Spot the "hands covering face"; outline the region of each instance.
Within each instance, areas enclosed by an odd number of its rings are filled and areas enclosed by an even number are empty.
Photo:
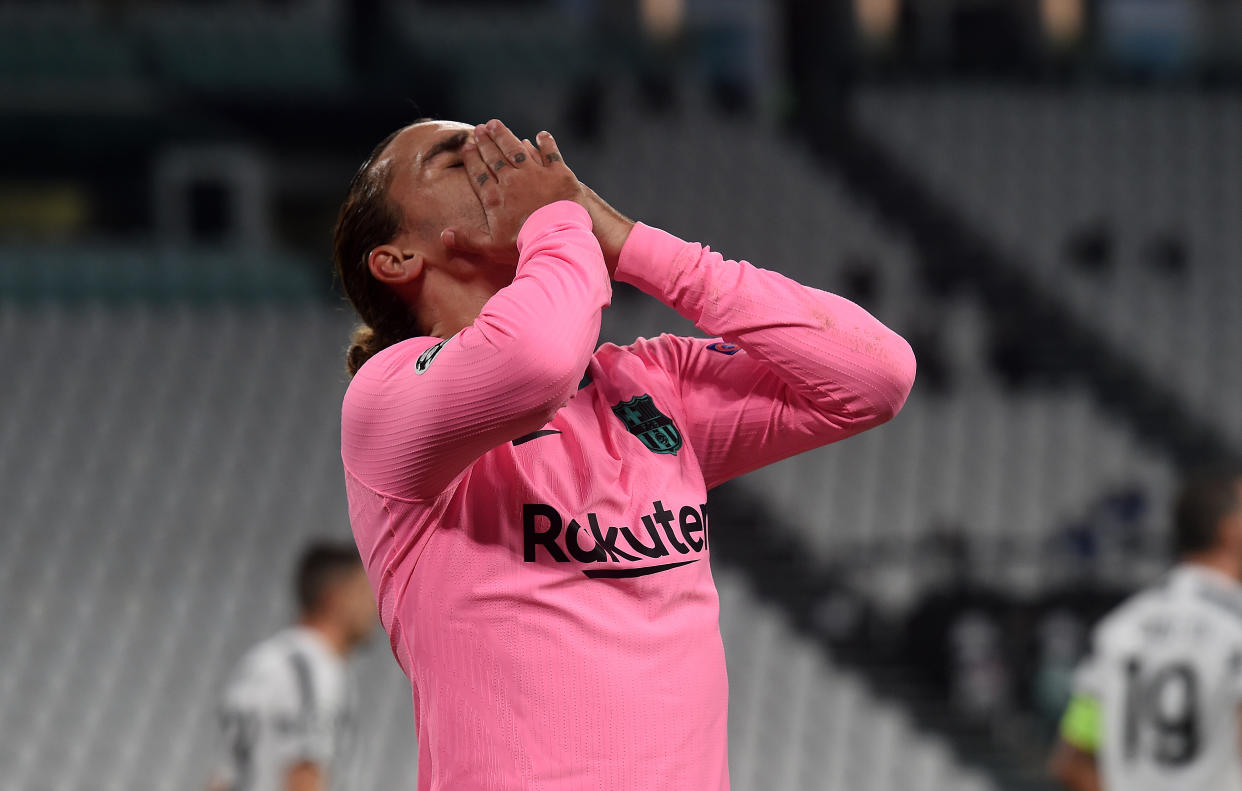
[[[448,228],[441,233],[441,240],[449,249],[499,262],[517,265],[517,236],[525,220],[537,209],[560,200],[583,201],[582,188],[572,171],[567,167],[551,134],[543,130],[536,138],[537,146],[528,140],[520,140],[498,119],[475,127],[473,140],[461,147],[463,162],[472,187],[484,210],[487,226],[486,232],[465,228]]]

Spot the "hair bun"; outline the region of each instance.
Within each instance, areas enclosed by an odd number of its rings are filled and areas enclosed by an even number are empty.
[[[382,343],[374,329],[367,325],[363,324],[356,327],[351,336],[351,344],[347,354],[347,368],[351,376],[355,375],[360,368],[373,356],[389,344]]]

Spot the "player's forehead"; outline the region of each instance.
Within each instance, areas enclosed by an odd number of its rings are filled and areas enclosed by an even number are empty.
[[[461,122],[442,120],[432,120],[412,124],[406,127],[397,134],[389,145],[382,158],[394,160],[418,167],[442,144],[470,134],[474,127]]]

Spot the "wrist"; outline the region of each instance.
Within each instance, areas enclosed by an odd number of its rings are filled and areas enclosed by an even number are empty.
[[[603,253],[605,262],[610,278],[614,278],[622,250],[633,228],[635,223],[627,218],[620,217],[616,220],[607,222],[601,226],[597,225],[595,230]]]
[[[582,204],[588,211],[591,216],[594,235],[600,244],[604,259],[610,278],[615,278],[615,272],[624,246],[635,223],[608,204],[587,186],[582,185]]]

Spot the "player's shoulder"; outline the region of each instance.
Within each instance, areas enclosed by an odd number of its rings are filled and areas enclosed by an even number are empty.
[[[350,394],[371,394],[374,389],[397,376],[408,374],[419,376],[427,372],[440,352],[452,341],[453,337],[445,339],[429,336],[421,336],[401,341],[382,349],[365,362],[352,378],[347,391],[347,400]]]
[[[335,675],[344,668],[345,660],[335,652],[321,636],[309,627],[301,626],[293,626],[286,630],[284,646],[286,654],[292,661],[297,661],[299,657],[304,657],[306,662],[318,671]]]
[[[287,671],[286,658],[290,649],[290,630],[286,628],[272,634],[251,646],[242,657],[239,663],[239,668],[247,671],[251,674],[265,676],[284,675]]]
[[[665,347],[673,339],[679,337],[668,333],[661,333],[653,337],[639,336],[629,343],[623,344],[608,342],[601,344],[595,352],[595,357],[613,357],[621,355],[636,355],[651,354]]]
[[[286,630],[282,647],[285,661],[301,706],[314,709],[324,707],[334,709],[343,703],[347,683],[346,660],[329,647],[323,638],[307,627],[295,626]]]
[[[1187,574],[1185,597],[1188,607],[1212,612],[1220,622],[1242,637],[1242,588],[1231,581],[1217,578],[1208,573],[1192,572]]]
[[[652,337],[640,336],[628,344],[605,343],[600,345],[593,356],[593,363],[602,377],[616,380],[643,381],[654,375],[665,381],[671,381],[670,373],[679,369],[687,354],[686,342],[692,339],[665,333]]]
[[[1207,613],[1218,623],[1236,631],[1242,639],[1242,587],[1221,584],[1193,570],[1179,567],[1169,571],[1149,585],[1134,593],[1103,618],[1096,628],[1096,642],[1106,642],[1112,639],[1126,639],[1143,628],[1150,618],[1161,615],[1176,618]]]
[[[294,697],[301,699],[309,693],[322,695],[325,689],[337,687],[344,673],[343,661],[333,656],[329,650],[317,644],[305,633],[309,630],[294,626],[283,629],[251,647],[240,660],[229,684],[230,693],[244,697],[261,697],[270,701]]]
[[[281,696],[289,683],[288,673],[281,661],[282,654],[277,636],[271,636],[253,645],[241,655],[228,677],[224,690],[224,699],[232,706],[265,706],[272,700]]]
[[[455,340],[421,336],[402,341],[382,350],[366,361],[350,380],[343,398],[341,412],[343,436],[367,434],[377,414],[389,407],[404,403],[412,388],[416,388],[441,352]]]
[[[606,343],[597,350],[596,355],[601,361],[628,356],[666,368],[683,366],[691,357],[702,354],[718,355],[724,358],[732,357],[742,351],[740,347],[716,337],[711,338],[662,333],[653,337],[639,337],[629,344],[621,345]]]
[[[1117,640],[1126,640],[1141,629],[1142,623],[1158,609],[1167,606],[1170,594],[1170,581],[1166,575],[1133,593],[1122,601],[1102,618],[1094,629],[1095,643],[1099,646],[1105,646]]]

